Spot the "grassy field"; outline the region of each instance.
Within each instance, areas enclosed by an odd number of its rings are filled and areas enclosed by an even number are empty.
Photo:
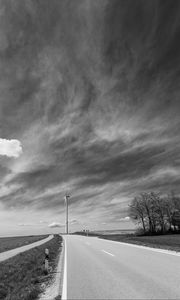
[[[4,237],[0,238],[0,253],[5,251],[19,247],[30,244],[34,242],[38,241],[47,237],[49,235],[41,235],[39,236],[32,236],[14,237]]]
[[[146,236],[135,235],[135,230],[102,230],[100,231],[89,231],[88,236],[95,236],[99,238],[122,242],[129,243],[146,246],[156,248],[171,250],[175,251],[180,252],[180,234],[168,234],[164,235]],[[87,233],[82,231],[73,233],[74,234],[82,235],[87,237]]]
[[[146,246],[163,249],[172,250],[180,252],[180,234],[170,234],[166,235],[150,236],[136,236],[132,234],[127,235],[113,234],[108,235],[104,234],[106,235],[99,235],[99,238],[107,239],[117,241],[123,242],[136,244]]]
[[[0,300],[30,300],[37,299],[39,294],[46,285],[52,278],[54,274],[58,259],[58,255],[61,250],[61,245],[62,239],[59,235],[55,235],[53,239],[46,243],[40,246],[27,251],[16,256],[12,258],[0,263]],[[44,254],[45,248],[48,248],[50,253],[49,264],[51,271],[49,275],[45,275],[44,270]]]

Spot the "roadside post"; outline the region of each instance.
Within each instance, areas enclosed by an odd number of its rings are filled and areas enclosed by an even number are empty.
[[[45,251],[45,273],[48,274],[49,264],[49,249],[46,248]]]

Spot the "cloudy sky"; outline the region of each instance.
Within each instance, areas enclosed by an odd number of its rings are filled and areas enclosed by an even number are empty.
[[[41,233],[64,230],[64,193],[71,193],[69,213],[71,230],[87,228],[92,229],[133,228],[128,219],[128,205],[132,198],[143,191],[158,191],[164,193],[171,191],[180,192],[180,50],[180,1],[173,0],[155,0],[151,1],[137,0],[26,0],[0,0],[0,224],[0,235]]]

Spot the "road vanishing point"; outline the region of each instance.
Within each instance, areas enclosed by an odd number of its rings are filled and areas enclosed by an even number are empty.
[[[89,237],[73,235],[64,236],[65,250],[64,273],[62,299],[141,299],[180,299],[180,254],[163,250],[159,250],[106,240],[95,238],[97,237]]]

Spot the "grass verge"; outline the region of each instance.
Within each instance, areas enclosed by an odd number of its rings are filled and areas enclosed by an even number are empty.
[[[19,247],[30,244],[32,243],[46,238],[49,235],[42,235],[38,236],[29,236],[11,237],[6,237],[0,238],[0,253],[6,251]]]
[[[147,236],[143,236],[127,235],[114,234],[110,235],[98,235],[99,238],[122,242],[129,243],[157,248],[176,251],[179,252],[180,252],[180,234],[169,234],[165,235]]]
[[[56,264],[57,266],[58,255],[61,250],[61,245],[62,239],[59,235],[55,235],[53,239],[42,245],[34,248],[18,255],[5,261],[0,263],[0,299],[9,300],[35,300],[43,289],[44,285],[44,289],[54,275]],[[51,271],[50,275],[45,275],[44,270],[44,254],[45,248],[48,248],[50,253],[49,264]]]

